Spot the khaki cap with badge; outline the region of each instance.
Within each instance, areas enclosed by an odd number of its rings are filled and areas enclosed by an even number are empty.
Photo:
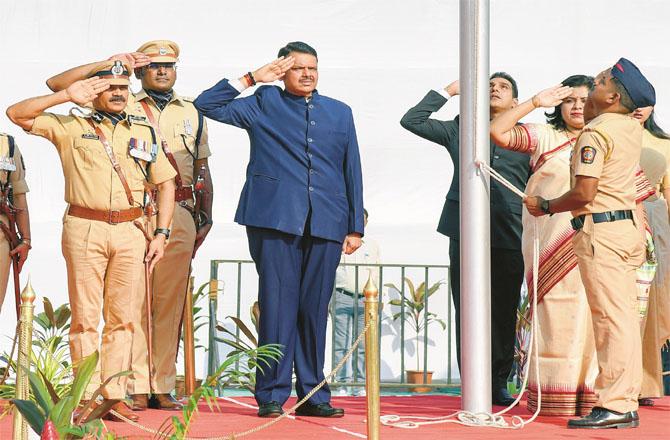
[[[153,63],[177,63],[180,51],[178,44],[169,40],[153,40],[142,45],[137,51],[143,53],[149,57]]]
[[[108,81],[110,85],[124,85],[128,86],[130,83],[130,69],[127,63],[125,63],[119,60],[110,60],[96,66],[96,67],[91,70],[87,76],[89,78],[96,76],[100,78]]]

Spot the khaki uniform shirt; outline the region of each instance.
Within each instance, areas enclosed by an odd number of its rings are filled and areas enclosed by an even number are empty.
[[[137,114],[146,115],[140,101],[145,101],[149,106],[154,118],[158,123],[162,135],[166,141],[169,149],[174,156],[178,167],[183,186],[193,185],[194,175],[194,158],[203,159],[211,156],[208,140],[207,126],[203,118],[203,128],[199,145],[195,145],[198,126],[198,115],[191,99],[185,98],[174,93],[172,99],[161,112],[157,107],[153,100],[143,89],[129,100],[129,107]]]
[[[592,202],[572,212],[575,217],[583,214],[598,213],[616,210],[634,210],[636,199],[636,172],[639,166],[642,138],[642,128],[638,121],[626,115],[611,113],[605,113],[592,120],[584,129],[577,140],[571,161],[572,187],[576,176],[585,176],[599,178],[597,192]]]
[[[12,185],[14,195],[27,193],[29,189],[25,179],[25,167],[23,158],[16,142],[15,145],[13,157],[9,156],[9,136],[0,133],[0,181],[3,185],[7,183],[7,177],[9,173],[9,179]],[[15,170],[10,172],[7,168],[6,164],[13,164]]]
[[[30,133],[44,137],[54,144],[60,157],[65,179],[65,201],[69,204],[99,210],[124,210],[130,207],[124,188],[110,160],[100,139],[84,117],[59,115],[50,113],[42,113],[35,120]],[[135,206],[142,206],[145,177],[142,171],[147,168],[147,162],[132,157],[129,153],[131,138],[152,144],[151,127],[144,116],[129,114],[128,118],[114,125],[105,118],[101,123],[97,123],[113,150],[117,160],[122,168],[134,199]],[[172,179],[176,174],[159,147],[156,161],[149,166],[149,183],[157,184]]]

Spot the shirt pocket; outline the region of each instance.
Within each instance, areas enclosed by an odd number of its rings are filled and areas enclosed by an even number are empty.
[[[106,157],[102,144],[98,140],[75,139],[73,143],[73,161],[75,166],[88,170],[93,170],[101,166],[100,160],[107,158]]]
[[[195,154],[195,135],[193,132],[193,128],[187,131],[185,125],[187,124],[186,120],[182,120],[174,124],[173,129],[174,144],[172,144],[176,146],[173,148],[179,148],[183,147],[188,149],[192,153],[190,154]],[[191,121],[191,128],[193,123]]]

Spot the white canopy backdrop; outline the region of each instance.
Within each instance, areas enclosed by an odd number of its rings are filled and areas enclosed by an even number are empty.
[[[366,209],[371,213],[367,235],[379,241],[384,263],[448,264],[447,239],[434,231],[454,169],[445,150],[403,130],[398,122],[406,110],[417,103],[430,88],[441,87],[458,77],[458,2],[454,0],[299,0],[240,2],[166,0],[162,2],[61,0],[1,0],[0,5],[0,109],[19,100],[47,93],[45,79],[70,67],[136,49],[145,41],[164,38],[176,41],[182,47],[176,89],[182,95],[195,96],[223,77],[234,78],[275,58],[278,49],[289,41],[304,40],[320,52],[320,92],[348,103],[354,109],[363,165]],[[670,3],[662,0],[564,0],[556,3],[530,0],[491,0],[491,70],[505,70],[517,79],[522,100],[574,73],[595,74],[624,55],[634,61],[656,86],[660,124],[670,130],[670,60],[660,51],[670,44],[670,32],[665,19],[670,16]],[[47,140],[27,135],[9,122],[2,111],[0,115],[0,130],[15,135],[27,162],[33,248],[21,279],[25,282],[29,274],[38,296],[47,296],[57,305],[67,301],[66,271],[60,248],[61,219],[64,211],[62,170],[55,149]],[[249,141],[244,131],[210,121],[211,168],[215,184],[214,229],[194,262],[194,272],[198,285],[209,278],[209,259],[249,259],[244,229],[231,221],[244,180]],[[384,327],[382,378],[395,379],[400,373],[398,327]],[[446,332],[432,326],[429,365],[438,380],[447,376]],[[11,281],[0,321],[0,350],[8,348],[15,325]],[[234,314],[234,281],[230,281],[220,302],[219,317]],[[448,293],[444,288],[431,298],[430,309],[446,319]],[[243,319],[257,292],[251,283],[243,290]],[[437,116],[451,119],[458,110],[458,98],[451,100]],[[205,356],[198,352],[198,371],[204,372]],[[544,116],[537,110],[527,120],[542,121]],[[384,280],[399,284],[397,274]],[[407,274],[420,282],[423,273]],[[436,272],[430,279],[435,281],[446,276]],[[408,358],[407,367],[414,365],[413,357]],[[67,112],[67,104],[57,110]]]

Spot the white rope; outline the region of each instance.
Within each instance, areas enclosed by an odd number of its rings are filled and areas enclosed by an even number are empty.
[[[538,352],[539,325],[537,311],[537,301],[539,254],[539,237],[538,220],[533,217],[533,295],[532,308],[529,314],[531,318],[531,329],[527,363],[520,392],[513,403],[505,409],[495,413],[477,413],[461,410],[446,416],[436,417],[384,415],[380,417],[381,423],[386,426],[408,429],[415,429],[425,425],[452,423],[468,426],[497,428],[502,429],[520,429],[533,422],[539,415],[541,408],[541,395],[539,357],[535,354],[535,362],[531,362],[533,353]],[[530,373],[531,363],[533,363],[537,382],[537,409],[529,419],[525,420],[520,416],[512,416],[509,422],[502,416],[518,404],[526,391],[528,379]],[[474,160],[477,167],[487,173],[501,184],[523,199],[527,198],[526,194],[518,189],[484,161]]]

